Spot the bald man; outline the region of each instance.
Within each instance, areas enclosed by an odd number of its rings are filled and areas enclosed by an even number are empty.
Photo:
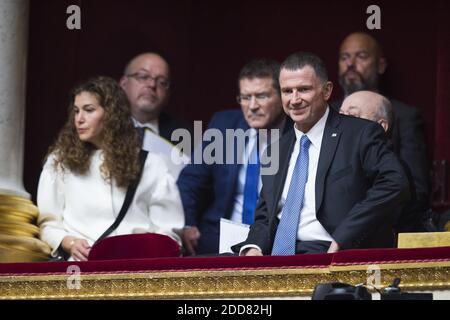
[[[365,119],[378,123],[382,126],[389,138],[391,138],[392,119],[392,105],[387,98],[377,93],[369,91],[359,91],[350,95],[345,98],[340,109],[340,113]],[[423,217],[424,213],[419,209],[415,195],[416,193],[414,182],[410,169],[404,160],[400,159],[402,165],[407,176],[413,198],[400,210],[399,219],[394,226],[398,232],[423,231]]]
[[[358,91],[345,98],[340,109],[340,113],[365,119],[379,123],[387,134],[390,130],[392,125],[392,106],[389,100],[383,96],[377,93],[369,91]]]
[[[170,173],[176,179],[183,168],[189,161],[189,157],[177,150],[174,145],[179,141],[172,141],[171,136],[173,131],[179,128],[186,129],[192,133],[191,128],[185,123],[168,115],[164,110],[168,103],[170,95],[170,69],[168,63],[163,57],[156,53],[149,52],[140,54],[132,59],[125,68],[124,73],[120,80],[120,85],[125,92],[130,103],[133,121],[141,136],[143,149],[160,155],[165,161]]]
[[[415,200],[414,210],[422,212],[424,217],[429,205],[429,188],[428,165],[425,138],[422,117],[418,109],[407,105],[395,99],[389,98],[392,105],[393,118],[391,132],[391,139],[395,152],[406,165],[412,176],[416,192],[414,196]],[[346,97],[355,92],[366,91],[379,92],[379,85],[381,77],[386,71],[388,63],[381,46],[376,39],[366,33],[356,32],[347,36],[341,44],[339,51],[339,82]],[[408,232],[423,231],[422,223],[414,225],[406,226],[400,231]],[[343,99],[331,102],[333,108],[339,110],[341,106]]]
[[[169,64],[161,55],[151,52],[139,54],[128,63],[120,80],[120,85],[127,95],[131,105],[132,117],[140,124],[151,129],[153,132],[171,142],[171,136],[173,131],[178,128],[184,128],[192,132],[192,128],[184,121],[174,118],[164,111],[168,104],[170,96],[170,87],[171,81]]]
[[[344,39],[340,47],[339,60],[339,82],[346,96],[354,92],[363,90],[378,91],[379,78],[385,71],[387,67],[387,62],[381,47],[375,39],[369,35],[364,33],[352,33]]]

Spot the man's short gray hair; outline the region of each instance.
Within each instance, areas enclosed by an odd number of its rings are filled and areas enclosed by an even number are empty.
[[[380,120],[385,119],[388,123],[389,128],[391,128],[393,123],[393,110],[391,102],[386,98],[383,96],[381,99],[380,103],[375,114],[375,121],[379,121]]]

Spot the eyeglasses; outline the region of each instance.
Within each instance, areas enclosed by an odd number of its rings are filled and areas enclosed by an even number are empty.
[[[251,101],[253,96],[254,98],[255,96],[256,101],[260,104],[267,102],[270,98],[272,96],[268,93],[260,93],[262,94],[250,95],[238,95],[236,98],[236,99],[238,103],[244,105],[248,105]]]
[[[137,82],[143,84],[150,80],[151,80],[155,81],[156,85],[161,88],[167,90],[170,86],[170,80],[163,76],[153,77],[151,75],[143,73],[136,73],[127,75],[126,76],[130,78],[134,78]]]

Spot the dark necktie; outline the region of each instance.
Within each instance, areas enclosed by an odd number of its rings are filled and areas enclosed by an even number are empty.
[[[303,206],[304,200],[305,189],[308,177],[309,151],[310,141],[306,135],[303,135],[300,141],[300,151],[296,161],[291,180],[286,201],[284,206],[279,224],[276,233],[272,251],[272,255],[294,255],[296,247],[297,234],[301,210]]]
[[[145,128],[143,127],[136,127],[136,131],[137,131],[139,138],[140,143],[141,141],[141,147],[144,142]]]
[[[145,126],[143,127],[137,126],[136,129],[138,133],[139,138],[141,143],[141,146],[143,146],[145,134],[145,131],[148,130],[152,132],[155,132],[149,127]]]

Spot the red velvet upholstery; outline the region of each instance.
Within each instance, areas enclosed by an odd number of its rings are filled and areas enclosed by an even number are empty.
[[[89,258],[90,261],[101,260],[128,259],[162,258],[165,257],[176,257],[180,256],[180,248],[176,241],[167,236],[153,233],[146,233],[144,234],[136,234],[108,237],[95,244],[90,251]]]
[[[450,247],[437,247],[433,248],[425,248],[403,249],[369,249],[347,250],[341,251],[334,255],[332,265],[354,264],[365,264],[388,263],[400,263],[428,261],[450,260]]]
[[[241,257],[233,256],[211,257],[193,257],[159,258],[123,260],[73,262],[14,263],[0,263],[0,275],[51,274],[66,273],[69,265],[78,265],[83,273],[134,272],[205,270],[259,269],[264,268],[325,268],[331,265],[384,263],[433,261],[450,260],[450,247],[442,247],[438,248],[402,249],[349,250],[332,254],[319,254],[288,256]]]
[[[302,255],[282,257],[273,257],[269,256],[257,257],[222,256],[216,257],[188,257],[166,258],[135,259],[127,260],[112,260],[80,262],[56,262],[14,263],[0,264],[0,275],[5,274],[54,273],[66,273],[68,266],[73,265],[78,265],[82,272],[123,272],[160,271],[213,270],[248,269],[292,267],[302,267],[309,268],[328,267],[331,263],[332,259],[332,255],[324,254],[313,254],[311,255]]]

